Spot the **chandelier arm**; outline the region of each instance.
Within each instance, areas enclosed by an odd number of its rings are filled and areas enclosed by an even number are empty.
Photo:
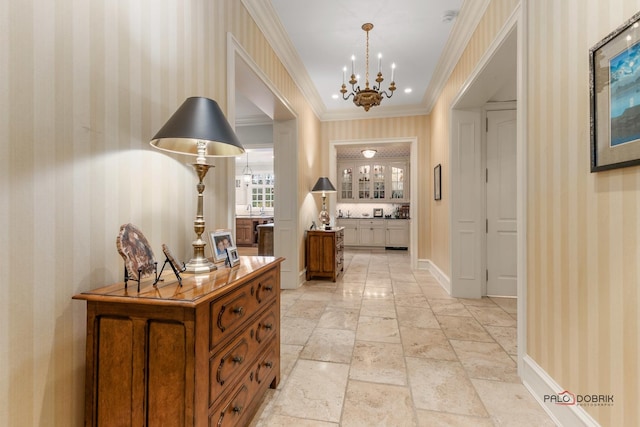
[[[355,93],[354,92],[350,92],[352,93],[348,93],[350,94],[346,96],[343,94],[343,100],[348,100],[351,96],[355,97]]]
[[[391,98],[392,97],[394,92],[392,91],[391,90],[391,94],[389,94],[385,91],[381,91],[380,93],[379,91],[380,95],[384,95],[388,98]]]

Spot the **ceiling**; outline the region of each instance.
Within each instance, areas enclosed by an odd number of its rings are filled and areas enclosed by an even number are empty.
[[[489,1],[487,0],[334,0],[312,1],[288,0],[241,0],[308,101],[320,120],[334,120],[422,114],[428,114]],[[342,81],[343,67],[347,66],[347,81],[350,75],[351,55],[356,55],[355,70],[363,86],[366,33],[360,27],[367,22],[374,23],[374,28],[369,32],[370,86],[378,69],[377,54],[382,53],[383,89],[387,89],[390,81],[390,64],[396,63],[395,78],[397,89],[389,100],[384,98],[380,106],[374,107],[368,112],[354,105],[351,99],[345,102],[339,92]],[[249,96],[236,101],[236,117],[255,116],[257,112]],[[331,95],[340,95],[334,100]],[[413,91],[404,93],[409,88]]]

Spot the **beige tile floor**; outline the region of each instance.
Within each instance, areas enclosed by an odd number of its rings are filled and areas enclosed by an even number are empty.
[[[410,271],[409,255],[405,251],[363,250],[346,250],[345,255],[345,270],[336,283],[328,281],[310,281],[297,290],[287,290],[282,292],[282,352],[281,381],[277,390],[269,389],[251,426],[328,426],[400,426],[551,426],[555,425],[521,383],[517,375],[516,318],[516,300],[503,298],[459,299],[450,297],[427,271]]]

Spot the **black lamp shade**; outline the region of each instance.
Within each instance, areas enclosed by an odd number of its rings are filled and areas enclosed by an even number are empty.
[[[320,177],[316,183],[311,191],[312,192],[336,192],[336,190],[332,183],[330,181],[328,177]]]
[[[216,101],[203,97],[189,97],[183,103],[151,140],[151,145],[159,149],[182,154],[197,155],[197,141],[207,142],[205,156],[235,156],[244,153],[244,149]]]

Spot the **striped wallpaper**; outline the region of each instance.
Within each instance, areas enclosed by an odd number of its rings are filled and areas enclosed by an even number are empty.
[[[640,167],[634,167],[590,174],[589,135],[589,80],[588,51],[592,46],[640,10],[640,2],[625,0],[607,1],[595,0],[539,1],[528,1],[529,25],[529,40],[528,165],[528,353],[558,384],[576,394],[614,394],[614,405],[583,408],[603,426],[631,426],[640,424],[640,310]]]
[[[179,258],[187,260],[192,252],[196,176],[189,164],[193,159],[153,150],[147,142],[186,97],[195,95],[212,97],[226,110],[227,88],[226,63],[227,32],[231,31],[301,118],[299,128],[299,157],[311,160],[307,168],[300,168],[300,200],[307,195],[309,184],[320,172],[318,157],[319,122],[245,10],[238,0],[144,0],[140,1],[80,0],[8,0],[0,3],[0,263],[0,286],[3,290],[0,302],[0,426],[83,425],[84,395],[85,303],[70,300],[73,294],[120,280],[123,268],[114,242],[120,225],[131,221],[144,232],[159,259],[161,243],[167,243]],[[229,179],[233,178],[233,160],[222,160],[207,174],[204,210],[208,228],[227,227]],[[314,216],[318,208],[314,205],[300,208]]]

